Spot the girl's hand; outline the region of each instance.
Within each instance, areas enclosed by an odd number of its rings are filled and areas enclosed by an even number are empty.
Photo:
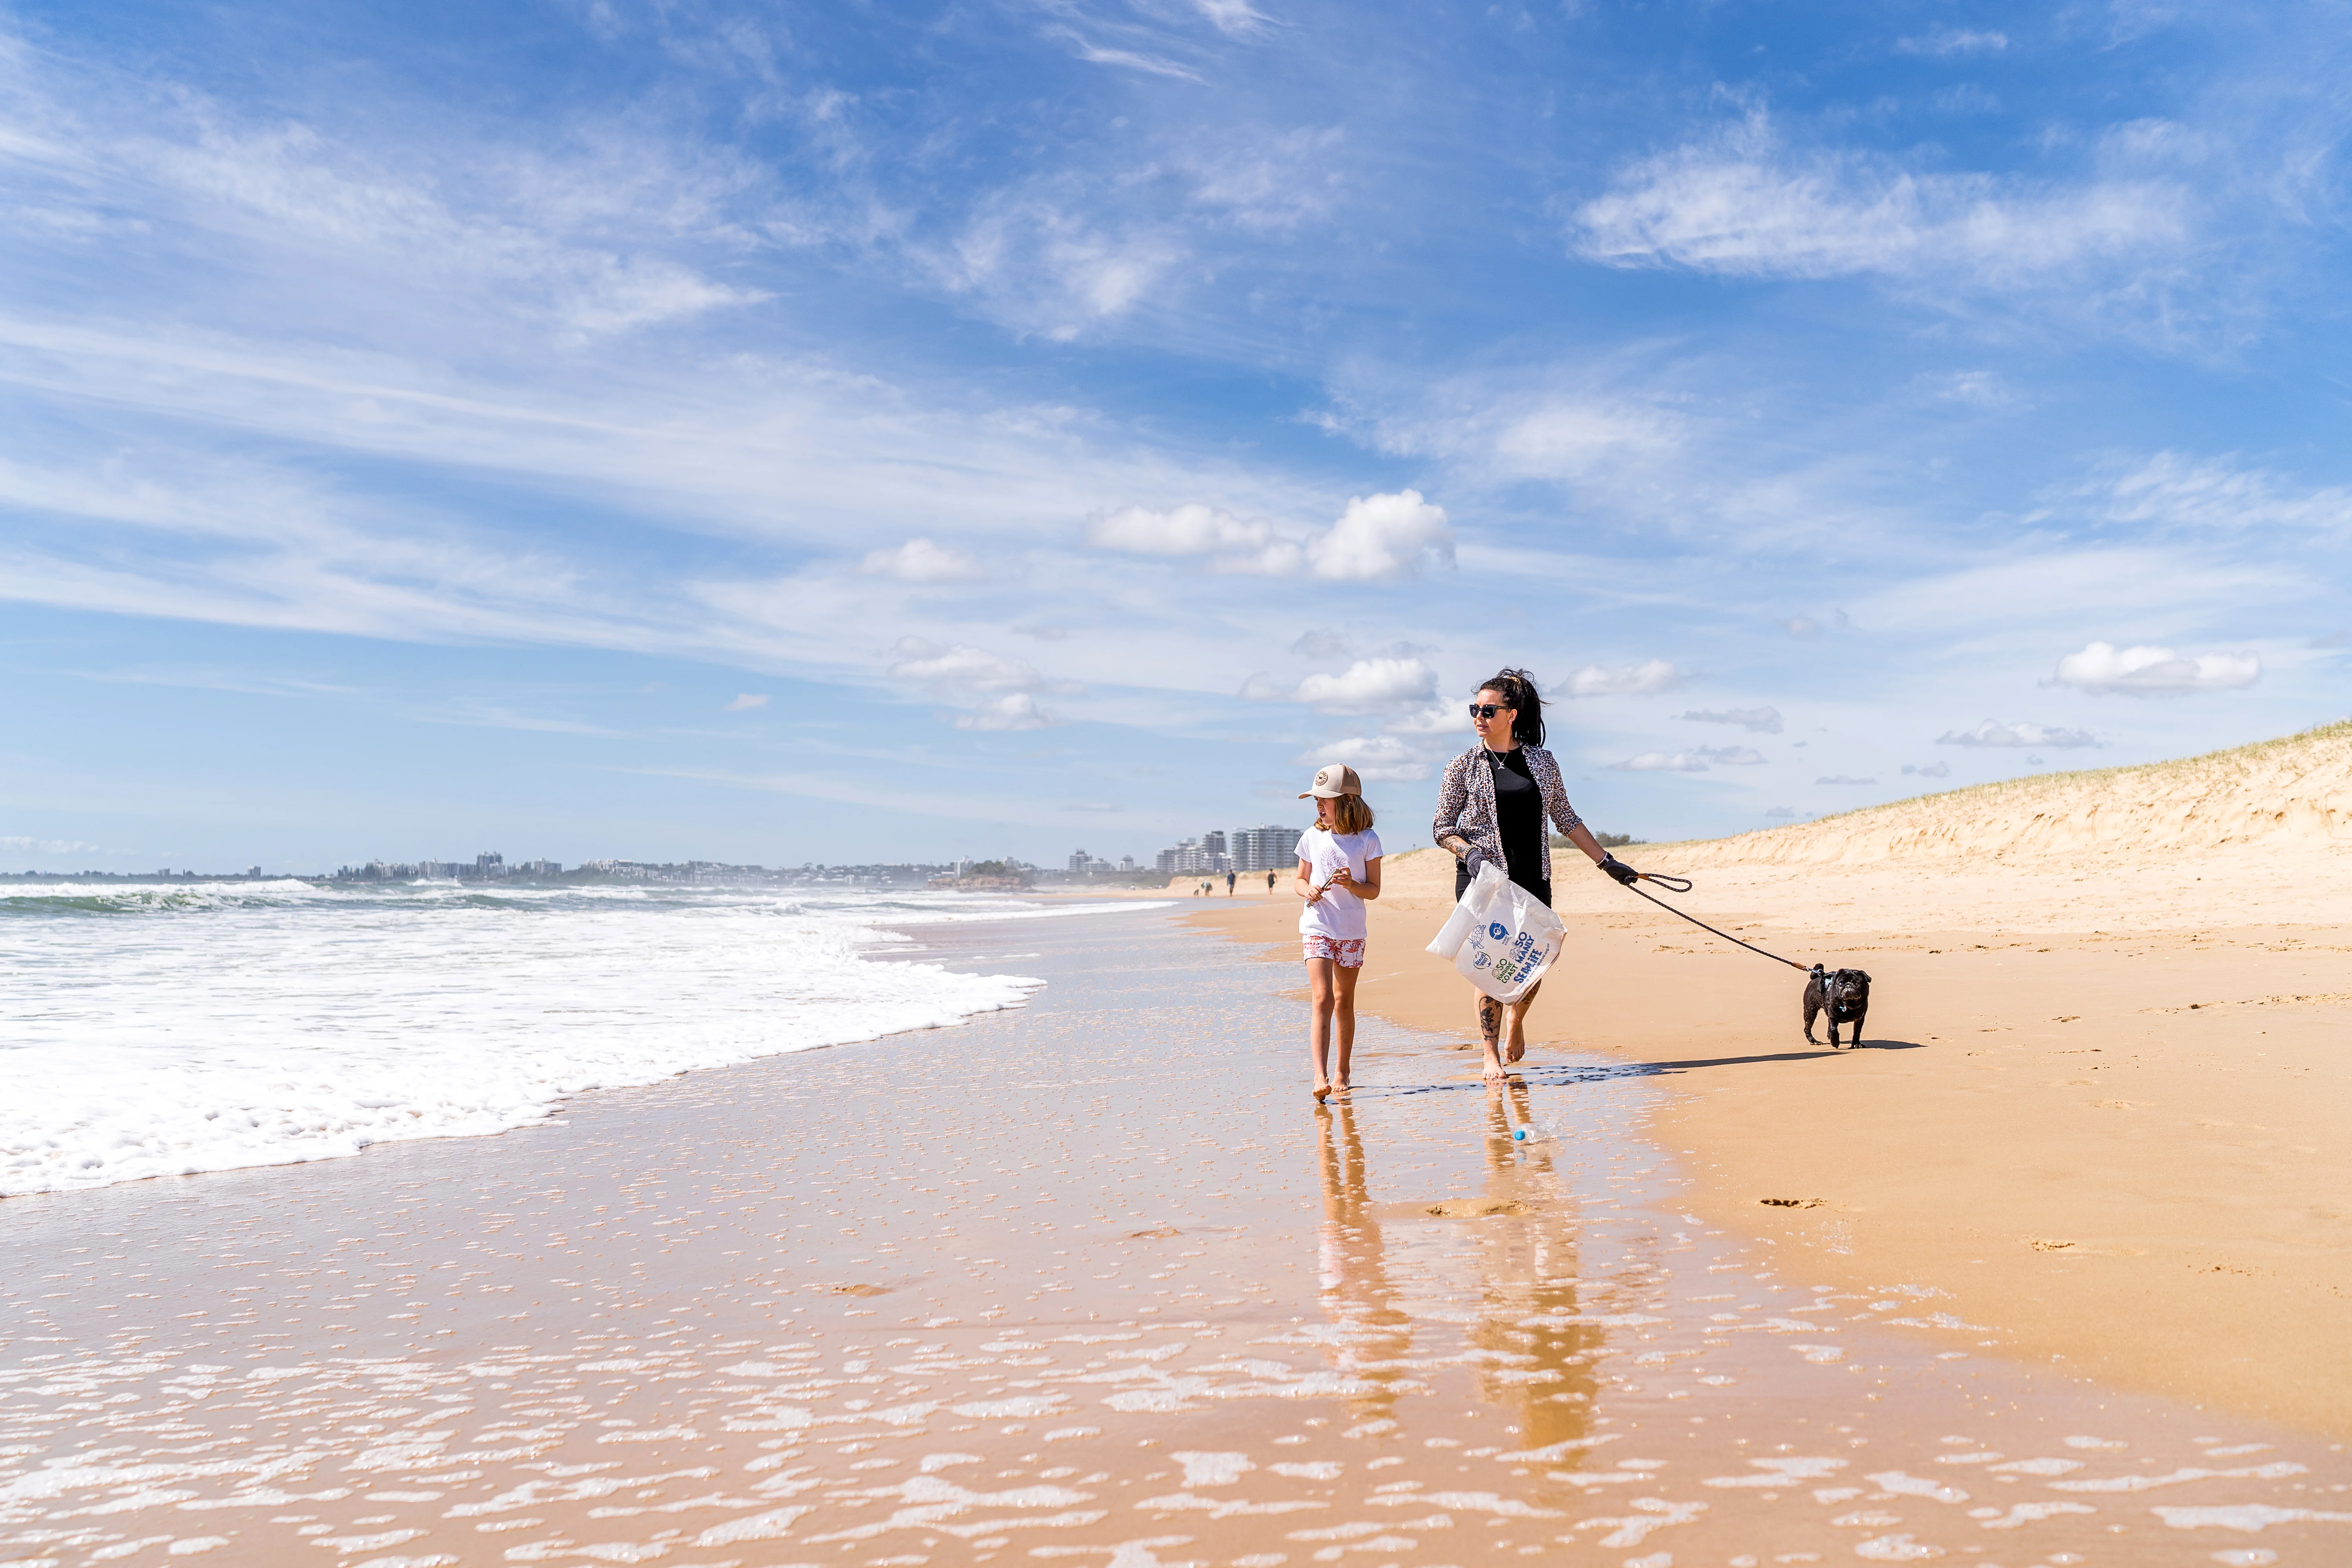
[[[1355,885],[1350,870],[1345,865],[1332,874],[1327,885],[1329,888],[1353,891]]]

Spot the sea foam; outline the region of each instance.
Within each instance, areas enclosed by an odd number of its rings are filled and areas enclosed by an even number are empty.
[[[914,921],[1000,920],[1150,905],[1057,906],[958,895],[651,887],[531,889],[434,883],[351,889],[278,883],[44,885],[0,901],[0,1195],[92,1186],[141,1178],[343,1156],[383,1140],[499,1132],[543,1117],[561,1098],[589,1089],[647,1083],[681,1071],[954,1023],[1023,1003],[1040,983],[1016,975],[964,973],[920,962],[879,962],[898,942],[887,927]]]

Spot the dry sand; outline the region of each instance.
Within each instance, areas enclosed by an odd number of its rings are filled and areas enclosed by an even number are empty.
[[[1632,864],[1694,876],[1696,888],[1672,902],[1775,952],[1873,974],[1867,1049],[1830,1055],[1800,1037],[1801,978],[1635,899],[1568,854],[1556,890],[1572,941],[1530,1018],[1530,1039],[1661,1067],[1677,1089],[1661,1127],[1701,1178],[1696,1212],[1780,1243],[1790,1262],[1853,1285],[1900,1276],[1951,1291],[1963,1315],[2009,1330],[2008,1353],[2337,1436],[2352,1435],[2352,1077],[2344,1056],[2352,1008],[2352,722],[2273,742],[2158,766],[2042,777],[1960,791],[1726,840],[1627,848]],[[1399,1023],[1471,1039],[1467,985],[1420,949],[1452,900],[1451,859],[1426,850],[1391,858],[1359,1005]],[[1292,962],[1293,910],[1263,899],[1193,914]]]

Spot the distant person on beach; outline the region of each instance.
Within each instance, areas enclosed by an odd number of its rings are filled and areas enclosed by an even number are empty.
[[[1364,958],[1367,932],[1366,902],[1380,896],[1381,849],[1371,808],[1362,799],[1360,780],[1351,768],[1331,763],[1317,773],[1309,791],[1298,797],[1316,801],[1317,823],[1298,839],[1296,889],[1305,902],[1298,925],[1311,995],[1307,1041],[1316,1100],[1351,1089],[1350,1066],[1355,1023],[1354,994]],[[1337,1024],[1337,1064],[1330,1061],[1331,1035]]]
[[[1237,879],[1236,874],[1229,869],[1226,878],[1226,889],[1229,898],[1234,896]]]
[[[1275,890],[1277,876],[1276,870],[1269,869],[1266,874],[1267,889],[1270,897]]]
[[[1609,855],[1577,815],[1564,794],[1555,759],[1542,745],[1545,734],[1539,693],[1525,669],[1506,668],[1482,686],[1469,709],[1480,742],[1446,764],[1433,826],[1433,842],[1457,857],[1455,892],[1458,900],[1484,865],[1490,865],[1549,908],[1551,902],[1551,856],[1546,816],[1597,867],[1624,884],[1633,881],[1637,873]],[[1524,1016],[1542,987],[1540,981],[1508,1007],[1474,988],[1486,1079],[1497,1079],[1525,1054]]]

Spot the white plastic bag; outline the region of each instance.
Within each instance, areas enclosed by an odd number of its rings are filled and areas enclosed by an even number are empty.
[[[1517,1003],[1544,974],[1559,954],[1563,926],[1552,910],[1488,865],[1483,867],[1426,951],[1454,960],[1456,970],[1485,994],[1505,1003]]]

